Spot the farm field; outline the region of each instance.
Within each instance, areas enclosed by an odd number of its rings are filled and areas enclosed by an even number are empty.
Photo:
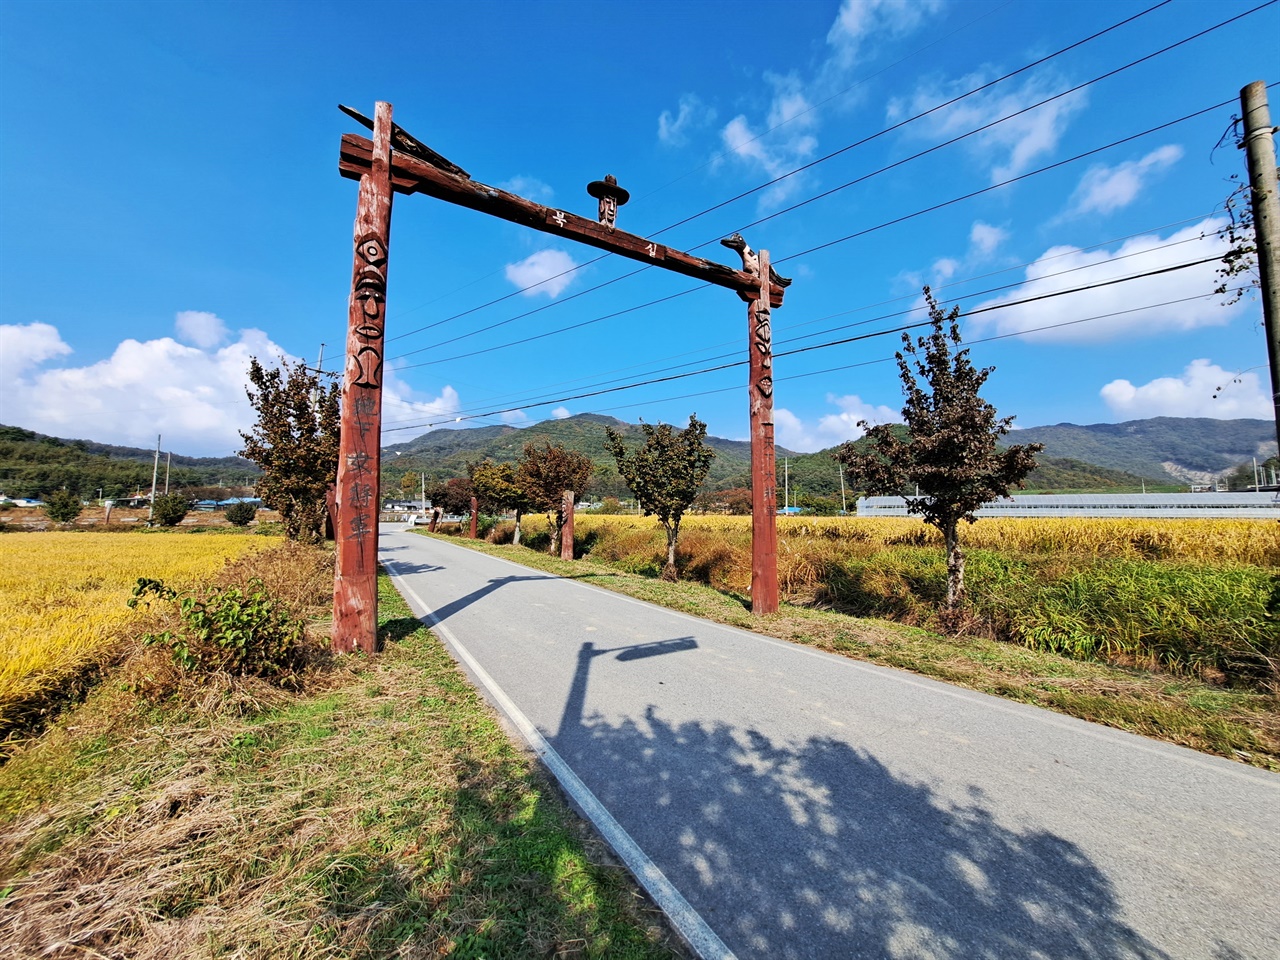
[[[106,655],[133,612],[126,605],[138,576],[163,577],[177,587],[190,587],[205,580],[231,559],[272,546],[277,539],[250,534],[200,536],[141,532],[101,535],[67,532],[5,533],[0,551],[0,739],[22,724],[27,710],[40,710],[45,693],[71,682]]]

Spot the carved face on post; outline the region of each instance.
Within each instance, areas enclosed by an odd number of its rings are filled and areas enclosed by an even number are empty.
[[[603,196],[599,198],[598,207],[598,218],[600,223],[610,228],[614,227],[616,223],[617,207],[617,199],[611,196]]]
[[[385,267],[388,258],[385,247],[377,236],[365,236],[356,242],[357,263],[353,296],[359,305],[362,319],[355,332],[362,342],[354,357],[358,370],[355,384],[362,387],[377,388],[381,385],[382,355],[382,340],[384,332],[384,312],[386,288]]]

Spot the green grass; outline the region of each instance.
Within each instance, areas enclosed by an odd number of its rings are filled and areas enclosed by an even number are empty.
[[[659,913],[640,898],[626,873],[568,809],[534,763],[514,745],[451,658],[382,577],[379,612],[387,648],[379,658],[349,658],[312,683],[311,693],[282,695],[270,709],[235,717],[177,701],[153,709],[117,687],[107,686],[0,769],[0,886],[9,939],[22,950],[58,940],[69,944],[60,956],[125,955],[162,949],[171,956],[320,957],[445,956],[462,958],[587,957],[647,958],[681,956]]]
[[[757,618],[749,612],[746,598],[692,582],[669,583],[585,558],[569,562],[523,548],[442,536],[447,541],[538,569],[570,577],[713,621],[864,660],[903,669],[951,683],[1280,772],[1280,702],[1275,695],[1221,687],[1183,676],[1067,656],[1060,653],[973,636],[953,638],[892,622],[857,617],[827,609],[782,604],[778,614]]]

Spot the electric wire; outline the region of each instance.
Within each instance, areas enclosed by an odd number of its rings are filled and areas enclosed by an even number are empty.
[[[520,404],[470,415],[451,417],[453,422],[498,416],[520,408],[553,405],[688,378],[740,367],[748,364],[749,360],[737,360],[708,367],[557,398],[536,403]],[[1008,301],[961,313],[961,317],[979,314],[1101,288],[1148,277],[1167,274],[1220,259],[1220,257],[1211,257],[1059,291],[1052,291],[1014,301]],[[932,321],[924,320],[887,329],[878,330],[850,337],[773,353],[773,360],[786,357],[908,331],[927,325]],[[434,423],[422,423],[398,428],[391,432],[437,425]]]
[[[880,223],[775,260],[779,264],[856,239],[1045,173],[1193,119],[1231,104],[1234,100],[1226,100],[1140,132],[974,191]],[[597,323],[620,315],[648,308],[712,286],[704,282],[673,294],[605,315],[510,342],[495,344],[451,356],[397,367],[401,371],[469,358],[524,344]],[[394,361],[428,350],[436,349],[441,345],[433,345],[389,358]],[[554,305],[549,304],[529,313],[540,312]],[[633,276],[640,271],[635,271],[617,279]],[[581,292],[578,296],[591,292],[595,287]],[[508,320],[485,329],[500,326]]]
[[[1163,0],[1153,6],[1046,56],[904,120],[898,122],[871,135],[785,173],[766,182],[660,229],[645,238],[656,237],[769,187],[801,172],[807,170],[923,118],[1025,72],[1124,26],[1165,6],[1173,0]],[[932,149],[916,156],[921,156],[981,131],[1087,86],[1100,81],[1201,37],[1280,0],[1269,0],[1259,6],[1213,26],[1201,32],[1123,66],[1065,92],[1040,102]],[[533,284],[462,312],[413,330],[386,339],[390,342],[414,335],[504,301],[531,290],[540,285],[570,274],[589,265],[596,263],[614,254],[604,254],[591,260]],[[581,292],[592,292],[619,280],[628,278],[650,268],[645,267]],[[527,313],[473,332],[477,334],[530,315]],[[779,213],[746,225],[738,231],[763,223]],[[835,192],[876,174],[874,173],[828,192]],[[696,250],[715,242],[715,238],[689,249]],[[809,200],[819,199],[828,194],[823,194]],[[549,304],[539,310],[546,309],[555,304]]]
[[[953,303],[982,296],[986,296],[1022,286],[1033,282],[1038,283],[1082,270],[1093,269],[1102,269],[1111,264],[1123,260],[1152,253],[1191,242],[1203,241],[1212,238],[1214,234],[1203,234],[1198,236],[1149,247],[1129,253],[1051,273],[1041,274],[1030,280],[1025,279],[947,298]],[[948,283],[948,288],[1024,268],[1036,263],[1094,249],[1139,236],[1147,235],[1152,231],[1140,231],[1126,237],[1118,238],[1082,248],[1073,248],[1052,257],[1011,266],[985,274]],[[779,342],[782,346],[812,337],[904,315],[918,308],[881,315],[852,323],[791,337]],[[801,327],[870,309],[917,298],[919,294],[913,293],[885,301],[827,315],[789,327],[789,333]],[[647,376],[668,372],[698,363],[707,363],[735,355],[735,353],[717,355],[648,371]],[[691,353],[700,354],[708,350],[715,349],[736,344],[737,340],[731,340],[705,346]],[[1198,216],[1152,229],[1160,230],[1204,219]],[[485,405],[490,405],[493,401],[520,396],[523,391],[491,397]],[[598,381],[591,386],[604,386],[630,378],[619,377],[609,380]],[[566,385],[592,379],[591,376],[563,382],[557,385]],[[544,398],[545,393],[528,397],[529,402]],[[646,365],[639,364],[623,370]],[[384,423],[405,422],[393,420]],[[665,359],[677,359],[677,356]],[[421,417],[409,418],[416,420]],[[618,370],[609,373],[622,372]]]

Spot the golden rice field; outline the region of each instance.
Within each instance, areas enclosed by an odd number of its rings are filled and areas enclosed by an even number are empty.
[[[68,532],[9,533],[0,538],[0,733],[11,728],[20,707],[89,665],[111,645],[133,613],[126,605],[138,576],[162,578],[174,587],[191,587],[213,574],[228,560],[274,545],[277,539],[254,535],[171,535],[132,533],[94,535]]]
[[[982,518],[976,524],[960,526],[963,547],[1033,553],[1071,553],[1107,557],[1158,558],[1193,562],[1280,566],[1280,524],[1267,520],[1239,519],[1176,519],[1074,518]],[[786,541],[827,540],[861,543],[873,548],[913,542],[942,545],[940,535],[917,518],[779,517],[778,522],[780,550]],[[699,531],[723,535],[726,541],[750,538],[751,518],[746,516],[687,515],[682,522],[682,535]],[[608,526],[643,531],[660,530],[654,517],[579,514],[575,519],[577,536]],[[546,530],[546,517],[530,516],[523,523],[525,533]]]

